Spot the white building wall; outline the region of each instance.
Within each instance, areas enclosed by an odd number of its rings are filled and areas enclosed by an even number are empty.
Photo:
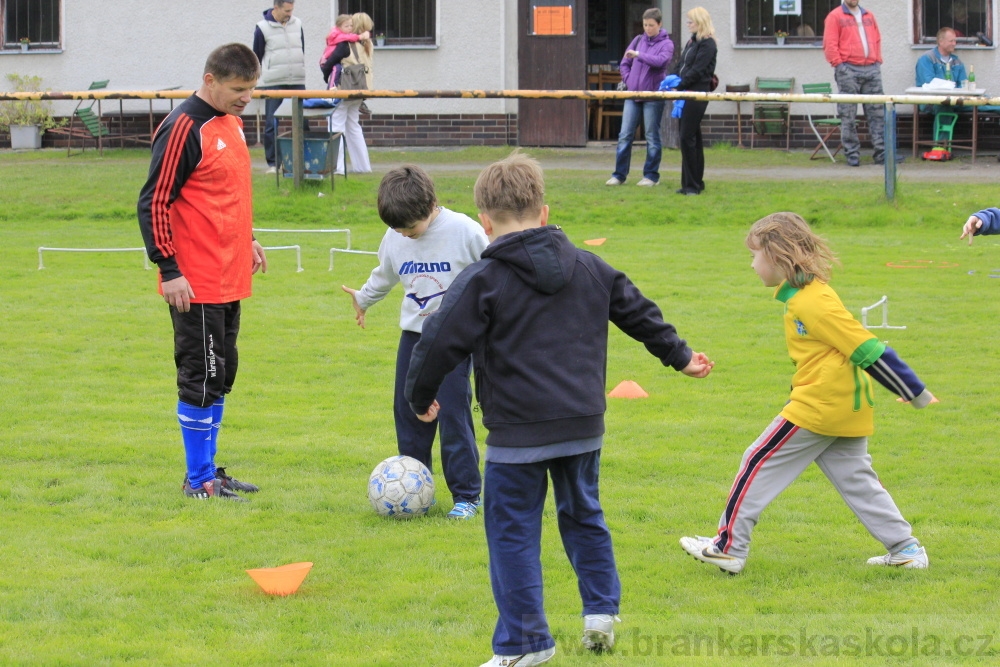
[[[63,0],[63,50],[50,52],[0,53],[0,71],[42,76],[44,88],[56,91],[86,90],[93,80],[110,79],[109,90],[146,90],[176,86],[191,91],[199,86],[205,59],[213,48],[234,41],[252,46],[255,25],[272,1],[216,0],[195,5],[157,0],[120,0],[106,7],[72,0]],[[374,56],[375,86],[386,89],[499,89],[516,87],[516,0],[438,0],[437,14],[438,28],[437,46],[428,48],[377,47]],[[325,38],[338,12],[338,0],[297,0],[294,14],[302,20],[306,39],[307,88],[325,89],[318,63],[325,46]],[[376,113],[516,113],[516,101],[436,99],[432,100],[378,100],[370,103]],[[150,105],[146,101],[123,101],[124,111],[147,111]],[[76,102],[55,102],[56,115],[70,114]],[[0,90],[11,90],[7,77],[0,77]],[[156,110],[169,108],[169,102],[156,101]],[[104,102],[104,109],[119,107],[117,102]]]
[[[156,0],[120,0],[100,10],[92,3],[63,0],[63,50],[59,52],[0,53],[0,73],[12,72],[42,76],[44,86],[52,90],[83,90],[95,79],[110,79],[110,89],[133,90],[178,86],[191,90],[198,86],[206,55],[216,46],[233,40],[251,45],[255,25],[270,2],[249,3],[244,0],[218,0],[192,5]],[[517,0],[437,0],[438,45],[427,48],[384,47],[375,51],[375,85],[387,89],[517,89]],[[753,83],[755,76],[795,76],[797,83],[833,81],[832,68],[826,63],[820,46],[736,46],[735,0],[700,0],[713,17],[719,44],[718,73],[723,91],[725,84]],[[915,62],[928,46],[911,44],[912,0],[868,0],[862,4],[876,14],[883,36],[883,79],[886,93],[902,92],[913,83]],[[318,65],[327,33],[338,11],[338,0],[297,0],[294,13],[303,21],[306,37],[307,87],[324,88]],[[419,114],[434,113],[517,113],[517,100],[406,99],[372,101],[375,113]],[[975,65],[980,85],[999,95],[1000,89],[991,90],[1000,71],[1000,53],[996,48],[962,47],[958,54],[967,65]],[[709,107],[708,114],[735,114],[735,103],[715,102]],[[125,111],[147,111],[147,101],[124,101]],[[56,102],[56,114],[68,114],[76,103]],[[11,89],[5,77],[0,79],[0,89]],[[165,109],[169,103],[156,101],[156,109]],[[818,107],[814,111],[827,114],[830,109]],[[902,107],[899,113],[909,113],[912,107]]]
[[[819,37],[815,45],[751,46],[737,45],[735,0],[702,0],[701,4],[711,13],[716,32],[719,52],[716,72],[720,79],[720,92],[724,92],[725,84],[753,84],[757,76],[794,77],[796,81],[796,92],[801,92],[801,84],[830,82],[836,94],[833,68],[826,62]],[[883,86],[886,94],[901,94],[915,83],[916,60],[931,47],[912,43],[912,0],[863,0],[861,6],[872,11],[878,21],[882,37],[883,64],[882,68]],[[1000,54],[996,48],[976,47],[959,47],[958,55],[967,65],[975,65],[979,87],[988,87],[997,80],[996,74],[1000,69]],[[735,102],[713,102],[708,109],[708,114],[736,114]],[[835,112],[827,105],[811,105],[810,109],[814,113],[830,115]],[[905,105],[898,108],[898,114],[912,113],[912,106]],[[807,109],[797,103],[791,111],[797,116]],[[749,114],[748,105],[743,105],[742,114]],[[990,93],[1000,95],[1000,86]]]

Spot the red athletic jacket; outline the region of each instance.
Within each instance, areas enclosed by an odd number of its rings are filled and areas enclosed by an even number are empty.
[[[252,254],[252,205],[251,162],[240,118],[218,111],[194,94],[174,109],[157,129],[152,146],[153,155],[147,181],[141,191],[137,208],[140,228],[149,258],[158,265],[161,281],[185,276],[194,291],[193,303],[224,304],[251,296]]]
[[[823,45],[825,56],[829,63],[835,67],[842,63],[857,65],[868,65],[882,62],[880,33],[874,15],[869,11],[859,7],[862,13],[862,24],[865,31],[869,53],[866,59],[856,20],[844,4],[830,12],[825,20],[824,26]]]

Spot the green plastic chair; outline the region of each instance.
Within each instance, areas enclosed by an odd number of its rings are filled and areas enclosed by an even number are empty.
[[[831,153],[827,143],[835,133],[839,131],[841,126],[841,120],[837,117],[820,118],[814,119],[808,111],[807,118],[811,128],[819,142],[810,157],[812,161],[821,149],[825,151],[831,161],[836,162],[835,156],[841,151],[843,145],[838,145],[835,151]],[[830,83],[817,83],[815,84],[802,84],[803,92],[807,94],[832,94],[832,87]],[[819,128],[823,128],[826,132],[822,135]]]
[[[950,112],[940,112],[935,115],[933,130],[933,141],[937,143],[943,143],[946,149],[950,151],[954,129],[958,119],[958,114]]]

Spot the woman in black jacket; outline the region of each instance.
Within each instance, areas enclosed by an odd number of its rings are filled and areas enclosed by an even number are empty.
[[[687,26],[692,35],[672,73],[682,77],[676,90],[710,92],[717,59],[717,46],[714,36],[714,28],[709,13],[703,7],[696,7],[687,12]],[[679,139],[682,158],[681,187],[676,193],[687,195],[699,195],[704,189],[704,158],[701,122],[708,105],[708,101],[686,100],[679,121]]]

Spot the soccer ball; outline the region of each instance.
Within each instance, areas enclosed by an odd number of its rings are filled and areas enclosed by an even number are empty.
[[[388,458],[379,463],[372,472],[368,484],[368,497],[372,506],[379,515],[397,518],[409,518],[426,514],[433,501],[434,495],[434,482],[430,471],[420,462],[412,457],[399,455]]]

